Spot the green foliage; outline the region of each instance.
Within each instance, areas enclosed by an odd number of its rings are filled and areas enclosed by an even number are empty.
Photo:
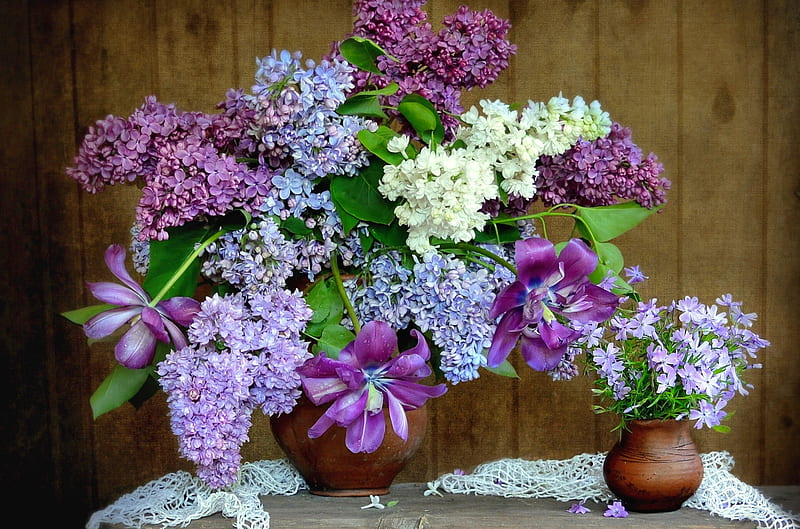
[[[384,55],[391,58],[382,48],[372,41],[362,37],[354,36],[345,40],[340,43],[340,51],[343,57],[351,64],[363,70],[378,74],[382,73],[377,64],[377,58]]]
[[[381,89],[362,91],[350,97],[337,108],[336,112],[341,115],[359,115],[365,117],[376,118],[380,120],[384,120],[388,119],[380,103],[380,96],[392,95],[396,93],[399,87],[396,83],[392,83]]]
[[[378,190],[378,185],[383,172],[381,163],[373,163],[363,169],[360,174],[354,177],[338,176],[332,177],[330,185],[331,197],[338,211],[343,211],[357,219],[365,221],[388,225],[395,220],[394,211],[395,205],[384,198]]]
[[[73,323],[80,325],[85,324],[90,318],[99,313],[109,309],[114,308],[114,305],[106,304],[97,304],[99,305],[94,305],[61,313],[61,315]]]
[[[317,338],[321,337],[326,327],[330,325],[338,325],[342,320],[344,313],[344,307],[343,302],[332,277],[327,279],[316,282],[306,296],[306,302],[313,311],[313,315],[306,328],[306,333],[311,336]]]
[[[145,383],[149,375],[148,369],[129,369],[117,364],[112,371],[98,387],[90,398],[90,404],[95,419],[101,415],[117,408],[135,396]]]
[[[519,376],[515,369],[508,359],[505,359],[499,366],[495,367],[485,367],[486,370],[495,374],[501,376],[512,378],[519,378]]]
[[[322,333],[317,342],[317,352],[323,352],[328,356],[332,358],[337,359],[340,351],[356,338],[352,331],[338,324],[329,324],[323,329]]]
[[[437,145],[441,144],[444,138],[444,128],[439,115],[432,103],[427,99],[417,94],[408,94],[402,100],[398,106],[398,110],[408,121],[423,141],[430,145]]]
[[[577,227],[581,234],[592,241],[607,242],[619,236],[637,226],[648,217],[657,211],[656,209],[648,209],[635,202],[626,202],[614,205],[589,207],[575,206],[576,213],[584,222],[578,222]]]
[[[380,126],[375,132],[365,129],[358,132],[358,139],[367,150],[385,162],[394,165],[399,165],[404,159],[403,154],[389,151],[387,147],[390,140],[399,136],[396,132],[390,128],[385,126]],[[416,157],[416,150],[410,143],[405,153],[411,158]]]

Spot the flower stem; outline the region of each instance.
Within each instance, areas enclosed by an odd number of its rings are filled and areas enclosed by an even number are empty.
[[[173,274],[167,282],[158,293],[150,302],[148,306],[153,307],[159,303],[169,290],[177,281],[189,267],[192,263],[205,248],[225,233],[228,230],[221,229],[199,244],[191,254],[185,259],[181,265]]]
[[[334,253],[331,257],[331,267],[337,288],[346,310],[353,324],[355,335],[360,332],[361,327],[351,302],[345,290],[338,265],[338,254]]]
[[[462,242],[455,244],[455,247],[464,250],[482,255],[503,266],[513,273],[515,275],[517,275],[517,270],[515,266],[505,259],[484,248],[468,243]]]

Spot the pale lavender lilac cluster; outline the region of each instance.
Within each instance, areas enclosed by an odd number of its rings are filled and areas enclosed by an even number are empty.
[[[206,298],[188,330],[190,345],[170,353],[157,367],[161,385],[168,396],[172,430],[178,438],[182,456],[196,463],[198,476],[212,488],[222,488],[236,481],[241,460],[240,448],[247,440],[253,411],[258,407],[266,414],[289,413],[300,394],[300,376],[297,370],[310,356],[309,345],[299,337],[313,314],[300,294],[277,288],[249,295],[241,293]]]
[[[463,6],[443,19],[441,29],[436,33],[427,19],[427,13],[421,9],[426,0],[403,1],[399,0],[357,0],[352,8],[356,19],[352,35],[371,39],[392,57],[379,57],[379,64],[384,73],[383,77],[365,72],[357,72],[355,83],[357,91],[364,90],[368,83],[382,87],[394,82],[399,83],[399,92],[387,99],[387,105],[396,106],[405,94],[417,93],[429,99],[440,112],[446,129],[453,131],[458,123],[456,116],[463,112],[460,99],[462,91],[491,84],[508,65],[510,56],[516,53],[516,47],[505,38],[511,25],[508,21],[497,17],[489,10],[475,11]],[[333,56],[338,55],[338,51],[334,49]]]
[[[362,283],[353,279],[345,284],[360,320],[365,321],[376,320],[385,321],[397,329],[405,329],[412,323],[423,332],[430,333],[433,344],[440,352],[440,366],[445,379],[454,384],[479,378],[478,368],[486,366],[486,358],[483,352],[490,346],[496,325],[489,312],[497,292],[514,280],[514,275],[502,266],[467,264],[451,254],[431,252],[416,258],[412,270],[402,266],[397,255],[383,254],[372,259],[369,265],[369,281]],[[492,247],[495,253],[506,255],[504,249]]]
[[[695,428],[718,427],[728,414],[724,408],[737,393],[746,395],[751,387],[742,378],[746,370],[762,366],[753,362],[759,351],[770,344],[751,330],[756,314],[742,312],[741,305],[728,294],[717,298],[716,304],[706,305],[694,297],[686,297],[661,307],[655,299],[638,303],[634,311],[617,313],[607,324],[604,332],[586,332],[574,347],[586,351],[590,365],[597,374],[597,393],[608,401],[606,408],[627,419],[687,418],[696,421]]]
[[[645,157],[640,148],[632,142],[630,129],[622,126],[618,123],[613,123],[609,135],[592,141],[580,140],[564,153],[552,156],[542,155],[538,162],[538,175],[535,181],[538,198],[547,206],[567,203],[590,207],[615,204],[627,200],[632,200],[649,209],[654,208],[666,202],[666,191],[670,189],[672,182],[660,176],[664,169],[652,152]]]

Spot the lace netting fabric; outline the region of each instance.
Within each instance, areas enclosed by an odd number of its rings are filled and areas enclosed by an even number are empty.
[[[232,519],[232,526],[238,529],[269,529],[270,519],[260,500],[261,495],[292,495],[307,488],[303,479],[287,460],[273,460],[243,464],[239,481],[227,489],[219,491],[211,490],[197,478],[183,471],[165,475],[119,498],[115,503],[93,514],[87,524],[87,529],[99,529],[102,523],[118,524],[138,529],[146,525],[159,525],[163,527],[184,527],[194,520],[219,513]],[[584,500],[602,502],[614,499],[601,477],[605,453],[581,454],[565,460],[540,460],[504,459],[480,465],[470,475],[446,474],[429,483],[424,495],[469,494],[525,498],[550,498],[565,502]],[[743,482],[730,473],[735,462],[728,452],[711,452],[700,455],[704,466],[704,479],[694,495],[683,506],[707,511],[732,520],[750,520],[767,529],[800,529],[800,516],[782,509],[754,487]]]

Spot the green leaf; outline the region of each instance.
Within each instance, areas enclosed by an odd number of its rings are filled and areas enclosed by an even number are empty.
[[[344,306],[340,295],[333,282],[333,280],[329,279],[315,284],[306,297],[306,301],[313,312],[312,318],[306,328],[306,333],[315,337],[320,337],[326,326],[332,323],[338,324],[342,320],[344,313]]]
[[[337,206],[336,209],[342,223],[344,233],[348,233],[357,226],[360,221],[359,219],[352,215],[351,215],[341,207]]]
[[[354,177],[340,176],[332,177],[330,185],[331,197],[338,210],[340,208],[357,218],[365,221],[388,225],[394,218],[394,204],[383,197],[378,190],[378,185],[383,173],[383,165],[374,163],[362,169],[360,173]]]
[[[408,94],[402,100],[398,106],[398,110],[409,122],[423,141],[430,145],[433,144],[440,145],[444,138],[444,128],[440,118],[433,104],[427,99],[417,94]]]
[[[350,97],[337,107],[336,112],[341,115],[357,115],[382,119],[388,119],[388,117],[384,112],[380,103],[380,96],[391,95],[397,92],[399,88],[396,82],[379,89],[360,92]]]
[[[389,118],[382,109],[379,99],[377,95],[363,94],[356,94],[348,99],[336,108],[336,112],[341,115],[357,115],[385,120]]]
[[[298,217],[291,216],[281,222],[281,226],[286,229],[293,234],[301,236],[305,236],[312,232],[312,230],[306,226],[305,221]]]
[[[393,222],[387,226],[385,225],[377,225],[373,224],[369,226],[369,232],[373,237],[385,246],[390,247],[397,247],[405,245],[408,235],[407,229],[401,226],[397,222]]]
[[[136,395],[145,383],[148,377],[148,369],[129,369],[117,364],[111,373],[101,384],[90,398],[90,402],[93,413],[95,419],[105,413],[117,408]]]
[[[634,202],[627,202],[620,204],[606,206],[586,207],[576,206],[576,212],[586,223],[597,241],[604,242],[610,241],[638,225],[648,217],[657,211],[656,209],[648,209]],[[582,223],[578,222],[578,227],[582,234],[590,239]]]
[[[477,243],[498,244],[512,243],[522,238],[519,229],[515,226],[504,224],[490,224],[481,232],[477,232],[473,241]]]
[[[98,304],[61,313],[61,315],[73,323],[80,325],[85,324],[88,319],[101,312],[115,307],[115,305],[107,304]]]
[[[617,246],[612,243],[606,243],[600,242],[594,249],[598,256],[599,264],[604,266],[608,270],[612,270],[618,275],[624,267],[624,259],[622,253]]]
[[[324,328],[318,341],[318,346],[320,350],[325,352],[330,358],[337,359],[340,351],[356,338],[352,331],[338,324],[332,324]]]
[[[343,57],[351,64],[363,70],[379,74],[383,73],[378,67],[377,62],[377,58],[383,55],[391,58],[380,46],[368,39],[362,37],[354,36],[345,40],[340,43],[340,51]]]
[[[385,126],[380,126],[375,132],[365,129],[360,130],[357,134],[358,139],[367,150],[378,157],[385,162],[394,165],[399,165],[404,159],[402,154],[389,151],[387,147],[389,141],[399,135],[395,131]],[[415,154],[413,146],[409,146],[408,152]]]
[[[511,363],[506,359],[498,366],[493,368],[486,366],[485,369],[495,374],[502,376],[514,378],[519,378],[519,376]]]
[[[168,240],[152,240],[150,244],[150,262],[148,272],[143,284],[144,289],[152,296],[156,295],[172,278],[176,270],[176,262],[182,262],[190,256],[194,250],[195,246],[209,235],[208,227],[193,224],[170,230]],[[180,277],[165,295],[164,300],[177,296],[192,296],[195,291],[200,271],[200,265],[199,258],[195,260]]]

